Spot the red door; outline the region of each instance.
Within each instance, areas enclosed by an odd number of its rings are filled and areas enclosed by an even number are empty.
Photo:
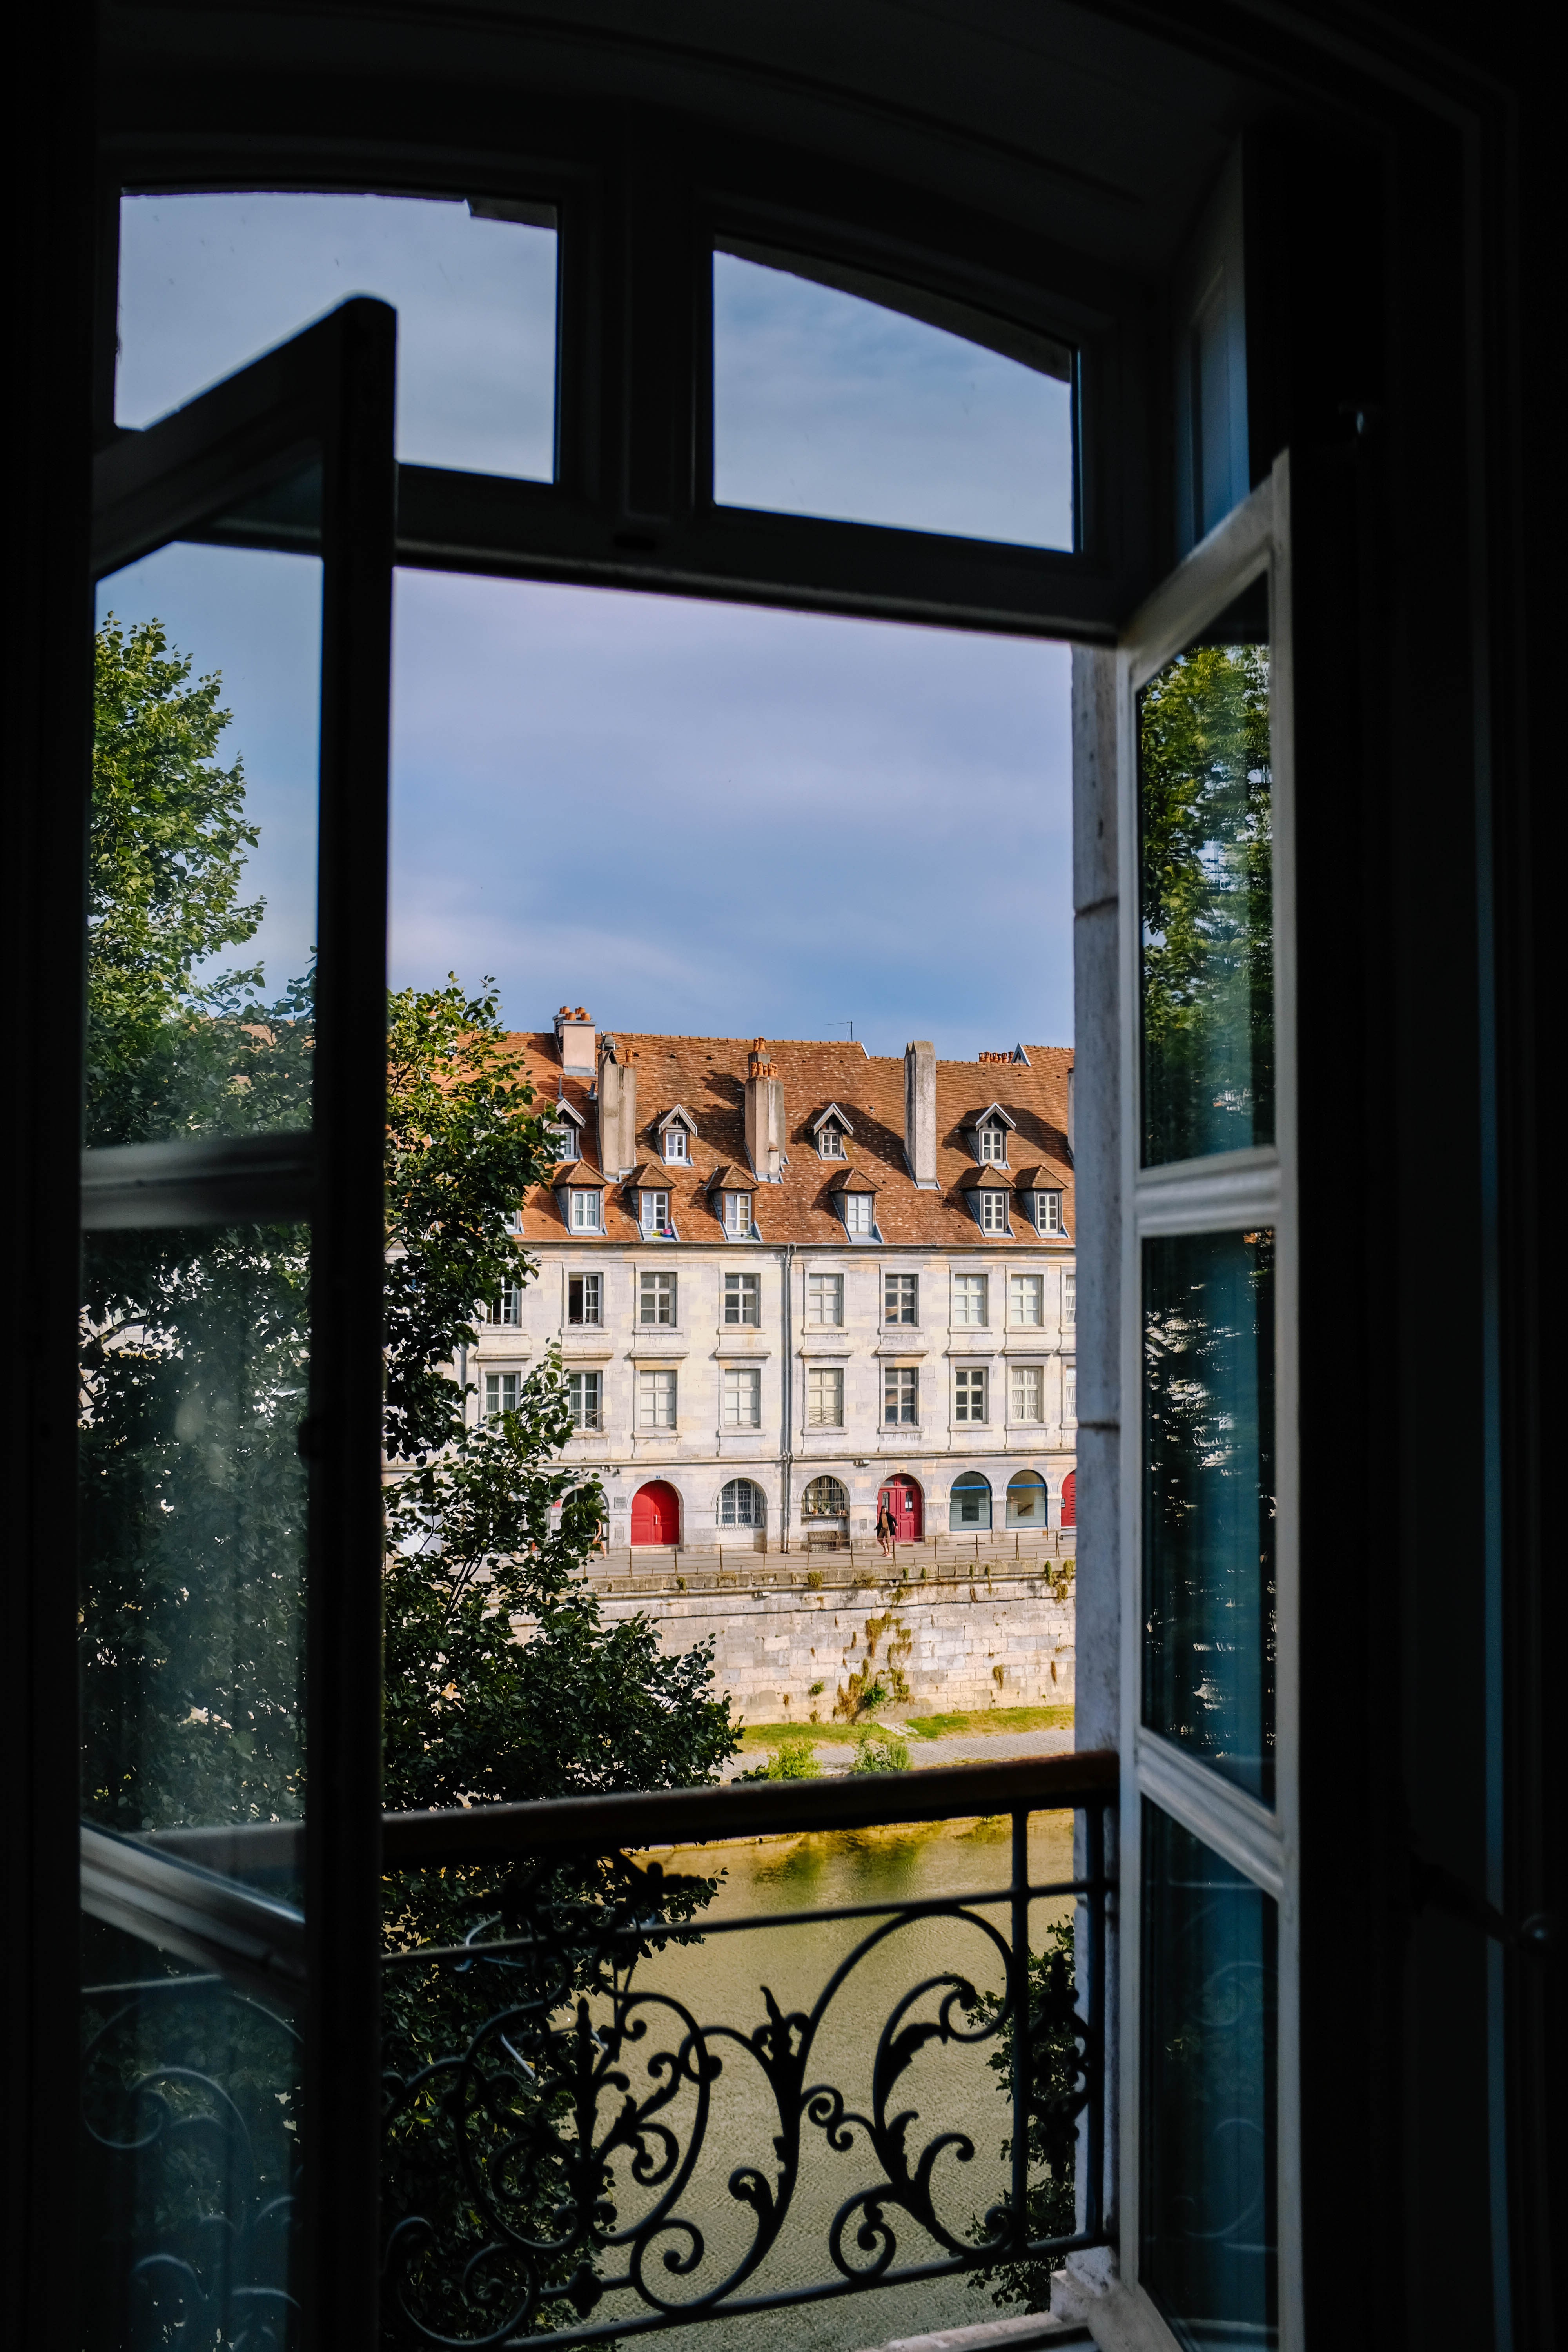
[[[893,1519],[896,1541],[913,1542],[921,1540],[923,1526],[921,1490],[912,1478],[900,1474],[881,1489],[879,1497],[879,1505],[886,1504]]]
[[[1062,1488],[1060,1525],[1064,1528],[1076,1528],[1076,1471],[1068,1474],[1064,1480]]]
[[[658,1481],[644,1485],[634,1496],[631,1513],[631,1545],[674,1545],[679,1542],[679,1502],[674,1488],[666,1482]]]

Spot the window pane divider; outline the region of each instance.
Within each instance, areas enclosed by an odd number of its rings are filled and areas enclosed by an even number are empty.
[[[82,1228],[88,1232],[257,1222],[292,1222],[311,1217],[316,1184],[316,1146],[311,1129],[228,1137],[176,1138],[164,1141],[89,1148],[81,1152]]]
[[[1134,1765],[1139,1790],[1279,1902],[1284,1902],[1289,1883],[1283,1828],[1275,1811],[1175,1743],[1142,1727],[1134,1742]]]
[[[1261,1225],[1276,1226],[1280,1215],[1281,1179],[1279,1153],[1272,1149],[1182,1163],[1176,1171],[1141,1171],[1135,1183],[1133,1206],[1138,1234],[1150,1237]]]

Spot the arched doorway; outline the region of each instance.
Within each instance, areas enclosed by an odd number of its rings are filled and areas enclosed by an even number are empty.
[[[631,1512],[631,1545],[675,1545],[680,1541],[680,1504],[675,1489],[666,1481],[653,1481],[640,1487],[634,1496]]]
[[[953,1481],[950,1499],[950,1528],[954,1532],[973,1533],[989,1530],[992,1523],[992,1496],[990,1483],[983,1475],[976,1472],[962,1475]]]
[[[1064,1480],[1061,1494],[1061,1509],[1060,1525],[1064,1528],[1076,1528],[1076,1471],[1068,1474]]]
[[[1036,1471],[1021,1471],[1009,1481],[1006,1497],[1006,1523],[1008,1527],[1044,1531],[1048,1524],[1048,1494],[1044,1477]]]
[[[879,1505],[886,1504],[893,1521],[896,1541],[918,1542],[923,1537],[923,1501],[921,1490],[916,1482],[906,1474],[898,1474],[879,1490]]]

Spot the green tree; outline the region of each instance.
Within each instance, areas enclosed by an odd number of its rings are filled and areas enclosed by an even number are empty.
[[[1031,2179],[1026,2193],[1026,2227],[1031,2242],[1071,2235],[1075,2229],[1075,2174],[1077,2119],[1084,2102],[1081,2071],[1081,2031],[1076,2021],[1074,1923],[1070,1917],[1051,1927],[1046,1949],[1029,1956],[1031,2022],[1026,2149]],[[975,2272],[972,2284],[978,2289],[992,2288],[992,2302],[999,2307],[1022,2304],[1027,2313],[1047,2312],[1050,2306],[1051,2260],[1004,2260]],[[989,2064],[1009,2103],[1013,2096],[1014,2026],[1009,2017],[1003,2023]],[[999,1996],[982,1996],[976,2013],[981,2021],[1001,2017],[1005,2004]],[[1003,2141],[1004,2160],[1012,2158],[1012,2137]],[[1010,2191],[1000,2201],[1010,2210]]]

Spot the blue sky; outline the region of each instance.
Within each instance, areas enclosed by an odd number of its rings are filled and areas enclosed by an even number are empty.
[[[392,971],[396,984],[496,974],[509,1020],[535,1026],[563,1001],[585,1003],[605,1026],[734,1034],[855,1035],[886,1053],[921,1034],[948,1055],[1071,1038],[1068,651],[1059,646],[610,591],[407,572],[396,583]],[[383,293],[400,309],[400,446],[406,457],[539,476],[550,470],[554,237],[518,223],[470,219],[464,206],[370,198],[226,196],[130,199],[122,239],[121,418],[143,424],[353,291]],[[720,343],[721,493],[1049,542],[1065,529],[1065,394],[1053,381],[833,291],[721,256],[731,340]],[[156,612],[200,671],[220,667],[263,841],[253,871],[270,905],[259,948],[277,984],[309,949],[309,823],[319,582],[308,559],[174,548],[107,584],[105,599],[128,618]]]

